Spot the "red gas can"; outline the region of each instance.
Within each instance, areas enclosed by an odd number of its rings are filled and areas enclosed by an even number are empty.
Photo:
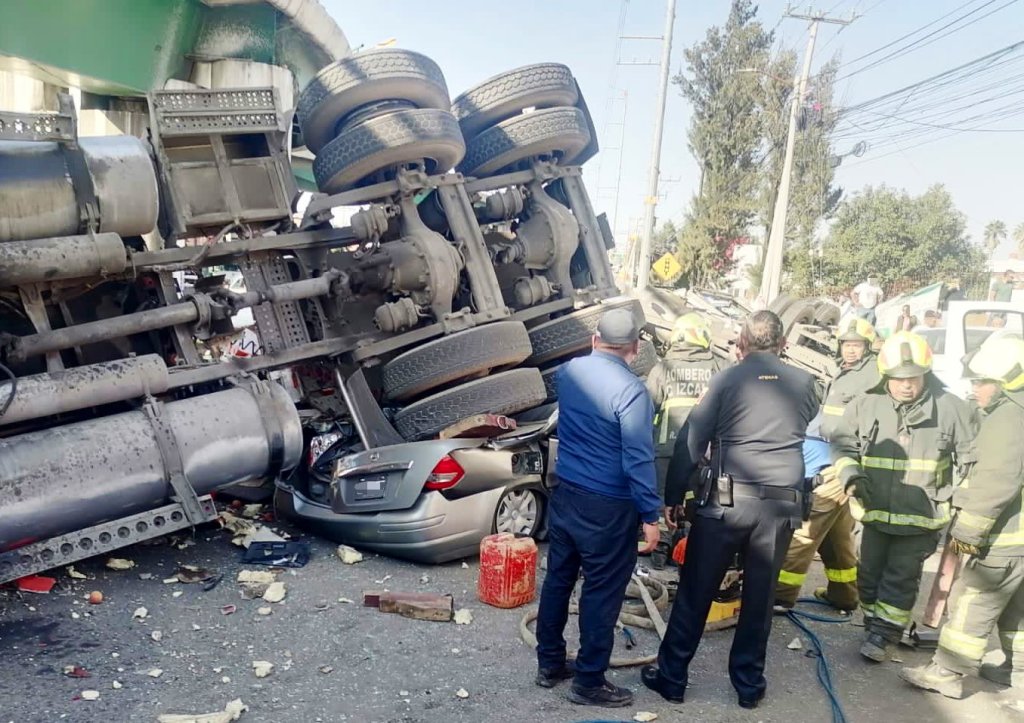
[[[537,547],[533,539],[528,537],[518,538],[509,532],[486,536],[480,544],[480,563],[478,583],[478,597],[484,603],[501,608],[515,608],[530,602],[535,598],[536,585]]]

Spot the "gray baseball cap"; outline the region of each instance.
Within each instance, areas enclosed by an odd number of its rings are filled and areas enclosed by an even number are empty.
[[[603,313],[597,327],[597,335],[604,343],[612,345],[626,345],[638,341],[640,328],[635,317],[631,310],[624,308],[615,308]]]

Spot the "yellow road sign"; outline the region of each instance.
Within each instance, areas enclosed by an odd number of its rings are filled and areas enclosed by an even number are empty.
[[[652,264],[652,271],[663,280],[667,281],[675,277],[682,271],[682,267],[672,253],[666,253]]]

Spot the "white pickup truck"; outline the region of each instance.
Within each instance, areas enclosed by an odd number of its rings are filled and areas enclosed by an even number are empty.
[[[931,328],[919,327],[915,330],[927,339],[934,353],[934,372],[950,391],[965,399],[971,390],[969,381],[964,378],[963,358],[980,347],[989,340],[1009,336],[1024,339],[1024,304],[1018,302],[958,301],[950,303],[947,311],[943,313],[943,326]]]

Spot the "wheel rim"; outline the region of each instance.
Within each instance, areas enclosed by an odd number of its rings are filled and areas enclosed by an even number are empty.
[[[537,495],[532,489],[511,490],[501,497],[496,514],[496,531],[500,533],[510,533],[531,536],[535,532],[539,515],[539,504]]]

